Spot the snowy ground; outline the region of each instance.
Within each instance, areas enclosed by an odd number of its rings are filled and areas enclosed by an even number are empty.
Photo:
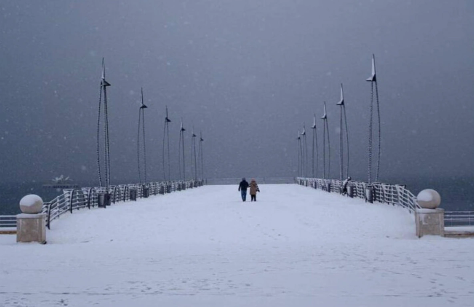
[[[347,198],[295,185],[261,185],[257,203],[241,202],[236,186],[210,186],[129,203],[120,203],[105,209],[83,210],[68,214],[55,221],[47,234],[48,244],[16,244],[14,235],[0,235],[0,306],[232,306],[385,306],[474,306],[474,240],[433,237],[416,238],[413,218],[407,211],[387,205],[367,204],[360,200]]]

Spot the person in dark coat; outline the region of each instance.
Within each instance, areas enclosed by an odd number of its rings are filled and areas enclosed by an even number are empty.
[[[249,184],[244,177],[242,180],[239,185],[238,191],[242,192],[241,193],[242,201],[246,201],[247,190],[249,186]]]
[[[251,201],[256,201],[256,196],[257,192],[260,192],[258,185],[255,179],[252,179],[250,185],[250,191]]]
[[[347,189],[349,182],[351,179],[351,177],[349,177],[343,181],[342,186],[342,195],[347,195],[348,190]]]

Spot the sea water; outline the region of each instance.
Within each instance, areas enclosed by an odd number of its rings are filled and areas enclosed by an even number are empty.
[[[44,188],[43,183],[31,182],[22,182],[20,183],[0,183],[0,215],[14,215],[20,213],[19,203],[22,197],[29,194],[34,194],[38,195],[42,198],[44,202],[50,201],[62,193],[62,189],[50,188]]]

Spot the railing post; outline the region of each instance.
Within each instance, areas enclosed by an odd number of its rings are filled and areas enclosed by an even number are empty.
[[[92,188],[89,188],[88,197],[88,209],[90,209],[91,202]]]
[[[50,228],[51,213],[51,209],[52,203],[49,203],[47,207],[48,209],[47,219],[47,223],[46,225],[49,230]]]
[[[149,188],[148,186],[144,184],[143,186],[142,184],[142,198],[148,198],[149,196]]]
[[[371,186],[370,184],[365,187],[365,196],[366,202],[373,203],[374,200],[373,193],[374,190],[372,184]]]
[[[116,192],[117,186],[115,186],[113,190],[113,198],[112,203],[114,203],[115,205],[116,199]]]
[[[73,189],[70,193],[70,213],[73,213],[73,198],[75,189]]]
[[[102,192],[98,193],[97,192],[98,202],[98,207],[101,208],[106,208],[107,206],[110,202],[110,193]]]
[[[129,187],[129,201],[136,201],[137,199],[137,197],[138,191],[136,187]]]

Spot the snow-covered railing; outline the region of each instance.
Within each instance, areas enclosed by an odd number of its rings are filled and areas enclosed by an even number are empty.
[[[414,213],[415,209],[420,208],[414,195],[407,189],[403,185],[379,183],[373,183],[369,185],[368,183],[355,181],[349,181],[347,185],[347,191],[346,195],[350,197],[357,197],[372,202],[376,202],[395,205],[408,209],[410,213]],[[298,184],[334,193],[338,193],[342,194],[343,190],[343,181],[335,179],[305,178],[299,177],[295,179]]]
[[[474,211],[445,211],[444,216],[444,220],[445,226],[474,226]]]
[[[1,229],[2,228],[16,228],[16,215],[0,215],[0,231]]]
[[[90,209],[96,207],[109,205],[118,202],[123,202],[137,199],[138,198],[146,198],[150,195],[165,194],[201,186],[203,185],[203,180],[190,180],[186,181],[153,182],[145,184],[125,184],[113,186],[109,186],[108,192],[105,187],[86,187],[79,189],[64,189],[62,194],[50,201],[43,204],[42,213],[46,214],[46,226],[50,229],[51,222],[67,212],[73,213],[74,210],[78,210],[82,208],[86,208]],[[111,199],[105,200],[104,195],[108,194]]]

